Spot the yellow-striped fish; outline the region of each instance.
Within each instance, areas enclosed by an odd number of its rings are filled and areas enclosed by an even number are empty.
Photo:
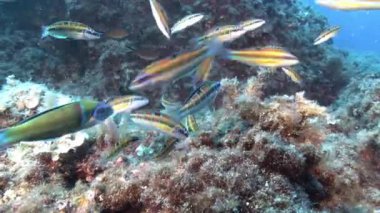
[[[60,21],[48,26],[43,26],[42,29],[42,33],[41,37],[42,39],[48,36],[59,39],[65,39],[86,40],[92,40],[101,38],[102,34],[102,33],[98,32],[86,25],[82,23],[69,21]]]
[[[215,57],[208,57],[199,65],[196,71],[194,79],[194,85],[198,85],[204,82],[208,79],[210,72],[212,68]]]
[[[132,82],[129,89],[134,90],[141,89],[148,86],[152,86],[156,84],[167,82],[171,81],[180,77],[185,76],[189,73],[191,73],[195,67],[199,65],[204,59],[208,57],[217,55],[223,48],[219,41],[213,41],[207,46],[202,47],[196,50],[179,55],[173,58],[168,58],[160,60],[151,64],[144,69]]]
[[[321,33],[314,41],[314,45],[318,45],[323,43],[336,36],[340,29],[340,27],[336,26],[337,27],[333,27]]]
[[[246,64],[252,66],[276,67],[289,66],[294,65],[299,63],[297,57],[288,52],[283,49],[275,47],[267,47],[269,48],[264,48],[256,50],[257,49],[235,50],[229,50],[227,54],[224,57],[231,60],[235,60]]]
[[[187,116],[185,120],[186,127],[188,132],[193,133],[191,132],[196,132],[200,129],[199,128],[198,124],[194,115],[191,114]]]
[[[290,68],[283,67],[281,68],[284,73],[294,82],[300,85],[302,85],[302,79],[300,75],[294,70]]]
[[[316,0],[316,3],[322,6],[323,6],[338,10],[379,10],[380,8],[380,1],[376,0]]]
[[[164,147],[156,154],[155,159],[161,159],[165,157],[168,153],[174,149],[175,145],[178,141],[178,139],[176,138],[169,138],[164,145]]]
[[[179,139],[183,139],[187,138],[188,134],[187,130],[186,129],[181,123],[177,122],[174,120],[169,116],[165,114],[159,113],[132,113],[129,117],[132,122],[138,126],[145,128],[149,130],[153,130],[158,131]]]
[[[129,113],[132,111],[142,107],[148,104],[149,102],[150,101],[146,98],[141,96],[121,96],[123,97],[118,97],[108,101],[107,104],[111,106],[113,110],[114,114],[123,112],[125,113]]]
[[[117,155],[126,147],[131,143],[135,142],[139,140],[139,138],[134,136],[128,136],[127,138],[119,142],[114,149],[109,152],[106,158],[108,160],[115,157]]]
[[[157,25],[159,29],[164,35],[167,39],[170,39],[170,33],[169,20],[166,12],[160,3],[156,0],[149,0],[153,16]]]

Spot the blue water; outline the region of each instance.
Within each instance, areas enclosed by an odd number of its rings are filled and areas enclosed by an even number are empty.
[[[360,52],[374,52],[380,54],[380,11],[339,11],[317,5],[314,2],[314,0],[304,0],[307,4],[311,6],[314,10],[328,18],[330,25],[337,25],[342,28],[340,33],[334,40],[334,45],[337,47],[348,50],[354,50]]]

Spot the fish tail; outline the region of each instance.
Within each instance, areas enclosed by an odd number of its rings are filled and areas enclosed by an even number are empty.
[[[43,39],[49,35],[48,28],[47,26],[43,26],[42,25],[41,30],[42,28],[41,39]]]
[[[5,130],[0,130],[0,149],[4,148],[8,146],[12,143],[12,141],[8,135],[8,133],[7,129],[3,129]]]

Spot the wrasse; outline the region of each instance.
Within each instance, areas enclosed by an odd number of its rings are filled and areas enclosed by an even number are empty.
[[[194,115],[188,115],[185,119],[185,124],[187,125],[185,125],[187,129],[188,132],[197,132],[199,129],[199,127],[196,120]]]
[[[340,27],[334,27],[332,28],[327,30],[320,34],[314,41],[314,45],[318,45],[323,43],[336,36],[340,29]]]
[[[290,68],[287,68],[283,67],[281,68],[284,73],[294,82],[300,85],[302,85],[302,79],[298,73],[294,70]]]
[[[149,65],[133,80],[129,88],[129,89],[134,90],[141,89],[148,86],[153,86],[153,85],[171,81],[187,75],[206,58],[212,56],[219,54],[223,49],[219,41],[212,41],[209,45],[190,52],[184,53],[173,58],[168,58],[160,60]]]
[[[216,82],[206,81],[193,91],[190,95],[185,101],[183,106],[177,110],[172,112],[171,115],[176,119],[180,120],[185,117],[191,114],[193,114],[197,112],[210,104],[214,100],[218,93],[221,87],[221,86],[220,82]]]
[[[265,20],[259,19],[252,19],[250,20],[244,21],[239,24],[239,27],[243,28],[245,32],[252,31],[260,27],[266,23]]]
[[[166,12],[159,2],[156,0],[149,0],[153,16],[157,25],[159,29],[164,35],[167,39],[170,39],[170,35],[169,20]]]
[[[204,17],[205,16],[201,13],[195,13],[197,14],[193,14],[186,16],[175,23],[171,29],[171,34],[174,34],[183,30],[201,21]]]
[[[176,138],[171,138],[167,140],[163,147],[160,151],[161,152],[158,152],[154,158],[157,159],[161,159],[165,157],[168,153],[174,149],[175,145],[178,141],[178,139]]]
[[[214,39],[217,39],[222,42],[230,42],[240,37],[246,33],[245,29],[238,25],[225,25],[227,26],[217,27],[212,29],[208,31],[205,35],[194,40],[197,45],[201,45],[210,41]]]
[[[115,98],[107,102],[107,104],[108,104],[112,107],[114,114],[123,112],[125,113],[129,113],[132,111],[142,107],[148,104],[149,102],[150,101],[146,98],[141,96],[123,96],[121,97]]]
[[[139,139],[139,138],[134,136],[130,136],[118,143],[114,149],[110,151],[106,158],[108,160],[109,160],[117,155],[126,147],[132,143],[138,141]]]
[[[17,143],[21,141],[35,141],[55,138],[66,134],[73,133],[80,130],[91,127],[103,121],[107,118],[112,115],[113,111],[111,106],[103,102],[100,102],[88,100],[83,100],[81,101],[71,103],[48,110],[23,121],[16,125],[0,132],[0,147]]]
[[[210,72],[212,68],[215,57],[208,57],[198,66],[194,79],[194,85],[198,85],[204,82],[208,79]]]
[[[157,113],[148,113],[144,114],[140,113],[133,113],[129,115],[129,119],[134,123],[139,126],[140,126],[149,130],[155,130],[179,139],[183,139],[187,138],[188,134],[187,130],[186,129],[181,123],[177,122],[174,120],[169,116],[165,114]]]
[[[323,6],[338,10],[379,10],[380,8],[380,1],[376,0],[316,0],[316,3],[322,6]]]
[[[102,34],[102,33],[97,32],[88,26],[84,24],[78,22],[64,21],[60,21],[48,26],[43,26],[42,29],[42,33],[41,38],[44,38],[48,36],[59,39],[65,39],[86,40],[92,40],[101,38]]]
[[[224,56],[226,59],[235,60],[246,64],[252,66],[276,67],[291,66],[299,63],[297,57],[286,51],[280,48],[275,48],[271,47],[269,48],[264,48],[256,50],[255,49],[239,50],[229,50],[227,54]]]

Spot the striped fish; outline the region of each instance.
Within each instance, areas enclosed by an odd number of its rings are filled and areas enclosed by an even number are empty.
[[[153,16],[157,25],[159,29],[164,35],[167,39],[170,39],[170,32],[169,23],[169,19],[166,12],[159,2],[156,0],[149,0]]]
[[[171,29],[171,34],[174,34],[183,30],[201,21],[204,17],[205,16],[201,13],[195,13],[197,14],[193,14],[186,16],[175,23]]]
[[[41,37],[42,39],[48,36],[50,36],[57,39],[64,39],[85,40],[92,40],[101,38],[102,34],[102,33],[98,32],[86,25],[78,22],[66,21],[60,21],[48,26],[43,26],[42,29],[42,33]]]
[[[111,100],[107,102],[112,108],[114,112],[114,114],[123,112],[125,113],[129,113],[132,111],[142,107],[148,104],[149,102],[150,101],[146,98],[141,96],[121,96],[123,97],[118,97]]]
[[[216,82],[206,81],[193,91],[188,98],[184,103],[184,104],[181,108],[176,111],[172,113],[173,117],[180,120],[188,115],[193,114],[197,112],[210,104],[214,100],[218,93],[221,87],[221,86],[220,82]]]
[[[199,85],[206,81],[208,79],[210,72],[212,68],[215,57],[208,57],[199,65],[195,74],[194,81],[194,85]]]
[[[264,48],[256,50],[255,49],[237,50],[229,50],[227,54],[224,57],[231,60],[235,60],[246,64],[252,66],[276,67],[291,66],[299,63],[297,57],[286,51],[280,48],[274,47],[267,47],[269,48]]]
[[[168,135],[179,139],[183,139],[187,138],[188,134],[187,130],[186,129],[181,123],[177,122],[174,120],[169,116],[165,114],[159,113],[132,113],[129,117],[132,122],[141,127],[145,128],[149,130],[153,130],[161,132]]]
[[[245,29],[237,25],[228,25],[224,26],[218,27],[213,28],[206,33],[205,35],[195,39],[195,43],[198,45],[201,45],[210,41],[214,39],[217,39],[222,42],[231,42],[240,37],[246,33]]]
[[[284,67],[281,68],[284,73],[294,82],[300,85],[302,85],[302,79],[300,75],[293,69]]]
[[[333,27],[321,33],[314,41],[314,45],[318,45],[323,43],[336,36],[340,29],[340,27],[336,26],[337,27]]]
[[[338,10],[379,10],[380,8],[380,1],[376,0],[316,0],[316,3],[322,6],[323,6]]]
[[[245,32],[252,31],[260,27],[265,24],[265,20],[259,19],[249,19],[251,20],[244,21],[239,24],[239,26],[245,30]]]
[[[195,116],[191,114],[192,115],[188,115],[185,119],[185,124],[187,125],[185,125],[187,129],[187,131],[192,133],[193,132],[197,132],[199,129],[198,123],[197,122]]]
[[[217,55],[223,48],[219,41],[213,41],[207,46],[202,47],[196,50],[179,55],[173,58],[168,58],[160,60],[151,64],[144,69],[132,82],[129,89],[134,90],[140,89],[157,84],[168,82],[179,78],[187,75],[206,58],[208,57]]]
[[[154,158],[160,160],[158,159],[163,159],[164,157],[168,155],[168,153],[174,149],[175,145],[178,141],[178,139],[176,138],[169,138],[166,142],[161,150],[156,154]]]

